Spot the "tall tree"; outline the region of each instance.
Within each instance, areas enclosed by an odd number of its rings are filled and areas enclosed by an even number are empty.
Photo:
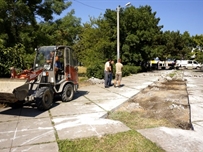
[[[138,63],[140,61],[147,61],[149,60],[153,57],[155,49],[156,41],[161,31],[162,26],[159,26],[159,23],[160,19],[156,17],[156,12],[152,12],[152,11],[151,7],[146,5],[147,6],[140,6],[139,8],[131,7],[127,9],[124,13],[124,19],[121,23],[123,26],[121,30],[121,47],[123,51],[123,56],[122,56],[126,62],[134,63]]]
[[[160,35],[162,26],[158,26],[160,18],[156,18],[156,12],[152,13],[152,10],[150,6],[143,6],[139,8],[136,8],[132,6],[127,8],[121,8],[119,13],[120,17],[120,52],[122,60],[125,64],[130,64],[134,65],[144,60],[146,61],[150,59],[153,54],[154,45],[157,45],[156,41]],[[84,29],[82,34],[80,36],[80,41],[77,47],[84,50],[79,52],[86,56],[91,56],[93,55],[98,56],[99,60],[103,59],[103,63],[108,57],[116,59],[117,53],[117,11],[113,10],[107,9],[103,17],[100,16],[100,18],[84,25]],[[82,58],[83,61],[86,58]]]
[[[22,43],[31,41],[30,39],[35,37],[34,31],[36,31],[38,27],[37,24],[37,19],[40,20],[49,21],[53,19],[53,15],[56,14],[60,14],[64,9],[68,8],[71,4],[71,2],[66,2],[63,0],[10,0],[0,0],[0,27],[1,27],[0,31],[1,35],[0,38],[4,40],[4,44],[7,48],[9,46],[13,46],[17,43]]]
[[[20,68],[24,68],[29,67],[33,60],[33,48],[39,44],[38,37],[40,35],[38,31],[39,31],[38,21],[52,21],[54,13],[58,15],[65,9],[69,7],[71,3],[64,0],[0,0],[0,49],[1,47],[0,54],[1,54],[0,61],[0,76],[7,74],[9,70],[8,67],[13,66]]]
[[[197,61],[201,63],[203,63],[203,35],[196,35],[192,37],[193,45],[193,52],[195,56]]]

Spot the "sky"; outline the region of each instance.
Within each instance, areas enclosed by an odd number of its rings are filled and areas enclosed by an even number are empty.
[[[81,18],[82,23],[88,22],[89,21],[89,17],[93,17],[98,18],[99,16],[104,14],[106,9],[116,10],[116,8],[120,5],[121,7],[125,7],[125,6],[129,1],[134,7],[138,8],[138,7],[147,5],[151,6],[152,10],[152,12],[156,12],[156,18],[160,18],[159,25],[163,25],[162,31],[176,31],[174,32],[180,31],[180,33],[185,33],[183,32],[188,31],[191,37],[192,36],[199,35],[203,34],[203,0],[73,0],[71,6],[60,15],[60,18],[66,15],[72,9],[76,10],[75,11],[75,15],[77,18]]]

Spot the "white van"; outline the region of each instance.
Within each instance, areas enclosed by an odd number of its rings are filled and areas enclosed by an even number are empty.
[[[194,60],[176,60],[176,61],[175,67],[177,68],[192,69],[199,69],[203,66],[201,64]]]

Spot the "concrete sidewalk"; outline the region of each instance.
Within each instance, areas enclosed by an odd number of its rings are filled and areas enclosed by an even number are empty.
[[[172,71],[158,71],[153,73],[143,73],[125,77],[122,80],[123,87],[119,88],[109,87],[111,88],[104,88],[104,84],[98,84],[79,88],[79,90],[72,102],[64,103],[57,101],[49,111],[42,112],[30,107],[25,107],[21,109],[0,109],[0,152],[40,151],[58,152],[58,146],[56,140],[71,139],[95,136],[101,136],[105,134],[121,132],[129,130],[122,122],[106,119],[105,118],[109,111],[113,111],[149,85],[158,80],[162,76]],[[195,77],[188,77],[188,91],[190,95],[189,98],[193,104],[191,104],[191,110],[192,112],[191,117],[195,131],[187,131],[161,127],[161,128],[148,129],[144,130],[139,130],[139,132],[163,148],[167,151],[180,151],[175,146],[181,142],[174,142],[177,140],[183,139],[180,147],[185,147],[188,149],[182,149],[181,151],[192,151],[184,145],[187,144],[192,145],[194,151],[203,150],[203,139],[201,142],[200,138],[202,134],[202,114],[201,110],[202,106],[201,102],[203,102],[201,94],[203,89],[202,83],[197,84]],[[198,92],[194,91],[194,84],[197,90],[198,87]],[[199,78],[198,82],[202,82],[202,78]],[[196,145],[196,149],[194,149],[194,145]]]
[[[127,101],[143,89],[155,81],[157,81],[160,76],[160,72],[158,73],[152,73],[138,74],[123,78],[122,83],[124,86],[120,88],[116,88],[112,87],[108,88],[104,88],[104,84],[100,84],[92,85],[80,88],[75,97],[71,102],[63,103],[59,101],[48,111],[42,112],[30,107],[25,107],[21,109],[12,109],[8,108],[0,110],[0,151],[7,152],[22,151],[20,150],[29,151],[41,151],[58,152],[58,146],[56,142],[57,139],[70,139],[87,137],[94,136],[101,136],[105,134],[126,131],[130,129],[124,125],[124,124],[118,121],[110,120],[105,118],[108,112],[113,110]]]
[[[148,129],[139,130],[138,132],[139,132],[144,136],[150,140],[156,143],[166,151],[169,152],[202,152],[203,150],[203,97],[203,71],[195,71],[185,70],[183,73],[183,78],[187,80],[187,86],[188,96],[190,108],[190,112],[191,121],[193,128],[193,130],[186,130],[178,129],[163,127]]]

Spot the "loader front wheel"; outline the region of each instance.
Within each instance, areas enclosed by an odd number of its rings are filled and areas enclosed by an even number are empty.
[[[36,101],[37,107],[39,110],[47,110],[52,106],[53,102],[53,92],[49,89],[51,88],[46,87],[42,87],[41,89],[40,87],[36,94],[36,99],[35,97]]]
[[[64,102],[68,102],[68,101],[72,100],[74,93],[74,89],[72,84],[67,84],[64,88],[64,89],[62,93],[62,101]]]

